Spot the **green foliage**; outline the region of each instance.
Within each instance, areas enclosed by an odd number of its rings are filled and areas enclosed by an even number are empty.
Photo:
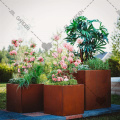
[[[45,83],[47,81],[47,77],[46,74],[42,74],[38,77],[41,77],[39,79],[39,83]]]
[[[103,23],[98,20],[89,20],[85,17],[84,16],[80,16],[80,17],[74,19],[72,23],[68,26],[66,28],[67,37],[65,39],[72,44],[76,44],[75,43],[77,39],[78,38],[82,38],[84,40],[83,43],[78,45],[78,46],[81,50],[81,53],[85,55],[85,60],[86,60],[93,57],[93,53],[97,52],[96,51],[101,53],[105,52],[102,50],[105,49],[105,46],[108,42],[108,32],[106,28],[101,24]],[[99,24],[99,28],[98,29],[94,27],[94,23],[95,23]]]
[[[90,59],[85,62],[84,64],[88,65],[91,70],[108,70],[109,69],[109,65],[108,61],[104,62],[101,60],[97,58],[93,58],[95,59]]]
[[[24,78],[12,78],[14,79],[10,79],[9,82],[13,84],[19,84],[19,87],[25,86],[26,87],[30,86],[29,85],[29,80],[25,80]]]
[[[61,82],[55,81],[57,82],[51,81],[53,82],[50,81],[45,84],[49,85],[63,85],[61,86],[68,85],[77,85],[77,83],[78,85],[77,80],[73,79],[71,79],[67,81],[59,81]]]
[[[89,66],[87,65],[81,64],[83,65],[79,65],[78,68],[78,70],[90,70]]]
[[[8,82],[10,78],[11,80],[12,76],[12,75],[14,71],[13,67],[9,67],[9,66],[4,64],[0,64],[0,82]]]
[[[111,76],[114,77],[120,77],[120,59],[116,59],[115,57],[112,57],[108,60],[111,71]]]
[[[42,82],[40,79],[40,75],[44,73],[44,65],[40,64],[34,64],[32,68],[30,69],[29,69],[28,73],[24,75],[24,78],[26,81],[29,80],[29,83],[32,84],[37,84]]]
[[[44,83],[45,82],[47,78],[46,77],[43,73],[44,73],[44,65],[40,64],[34,64],[32,68],[30,69],[29,69],[28,73],[24,73],[24,74],[23,78],[18,78],[10,79],[10,83],[17,84],[19,84],[20,87],[25,86],[26,86],[26,87],[30,85],[28,84],[35,84]]]

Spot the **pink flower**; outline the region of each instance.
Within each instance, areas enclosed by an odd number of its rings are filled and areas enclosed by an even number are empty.
[[[68,68],[67,67],[67,64],[63,63],[62,65],[61,63],[61,67],[64,69]]]
[[[74,54],[70,52],[69,55],[69,57],[74,57]]]
[[[59,40],[60,38],[60,36],[59,35],[55,35],[54,38],[54,40]]]
[[[72,57],[68,57],[69,62],[72,63],[73,62],[73,58]]]
[[[21,43],[24,41],[20,39],[19,38],[18,42]]]
[[[57,81],[63,81],[63,78],[61,77],[57,77]]]
[[[36,44],[34,43],[30,45],[31,48],[35,48],[36,46]]]
[[[61,81],[61,77],[57,77],[57,81]]]
[[[18,63],[14,63],[15,68],[17,65],[18,67]]]
[[[17,40],[12,40],[12,44],[16,44],[17,42]]]
[[[68,44],[67,43],[63,43],[63,46],[66,48]]]
[[[62,48],[58,48],[57,52],[58,50],[58,53],[62,53]]]
[[[78,62],[79,65],[81,62],[81,61],[82,60],[78,59],[75,61]]]
[[[67,56],[62,56],[62,60],[67,59]]]
[[[58,53],[54,53],[56,52],[52,53],[52,55],[55,59],[56,58],[58,57]]]
[[[68,50],[72,52],[74,49],[75,48],[71,45],[70,44]]]
[[[55,77],[54,73],[53,75],[52,73],[52,78]]]
[[[21,67],[25,69],[26,67],[27,66],[23,66]]]
[[[30,62],[32,62],[36,59],[33,57],[32,57],[30,58]]]
[[[39,56],[38,61],[43,62],[44,60],[41,56],[40,58]]]
[[[66,47],[69,51],[70,44],[67,44]]]
[[[61,76],[61,81],[63,81],[63,78]]]
[[[17,43],[14,44],[15,47],[19,47],[19,44]]]
[[[17,55],[17,52],[14,50],[13,50],[8,54],[13,55]]]
[[[26,52],[23,54],[27,55],[30,53]]]
[[[64,64],[65,62],[66,61],[62,60],[58,63],[60,63],[60,65]]]
[[[65,78],[67,78],[67,76],[62,76]]]
[[[56,66],[57,66],[57,62],[52,63]]]
[[[74,65],[77,66],[78,66],[78,62],[74,62]]]
[[[62,70],[59,69],[57,70],[58,74],[62,73]]]
[[[56,79],[54,73],[52,76],[52,80],[55,81],[57,81],[57,77]]]
[[[77,41],[78,44],[82,44],[84,40],[80,38],[78,38]]]
[[[24,69],[25,73],[28,73],[28,70],[26,69]]]
[[[31,50],[30,55],[35,55],[35,53],[36,52],[32,51]]]
[[[25,57],[24,62],[27,62],[28,60],[28,58],[26,58]]]
[[[20,73],[20,69],[18,67],[18,73]]]
[[[27,68],[29,68],[33,66],[29,64],[28,66],[27,64]]]

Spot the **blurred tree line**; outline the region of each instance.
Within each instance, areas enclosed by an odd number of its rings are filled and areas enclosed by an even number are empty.
[[[109,63],[111,71],[111,76],[114,77],[120,77],[120,16],[117,21],[117,23],[115,23],[115,28],[114,32],[113,32],[111,37],[112,43],[112,55],[110,59],[109,58]]]

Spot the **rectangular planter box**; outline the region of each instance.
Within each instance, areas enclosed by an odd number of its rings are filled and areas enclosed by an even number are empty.
[[[21,113],[34,112],[43,111],[43,91],[44,85],[42,84],[31,84],[27,87],[29,88],[23,87],[17,87],[20,85],[16,84],[7,84],[7,111],[9,111]]]
[[[74,73],[74,75],[77,80],[79,84],[84,84],[85,94],[85,110],[89,110],[103,108],[111,107],[111,71],[109,70],[83,70],[81,71],[76,72],[78,73]]]
[[[80,85],[69,85],[65,86],[53,85],[44,85],[44,113],[56,115],[63,116],[71,115],[80,114],[84,113],[84,85],[82,84],[78,84]]]

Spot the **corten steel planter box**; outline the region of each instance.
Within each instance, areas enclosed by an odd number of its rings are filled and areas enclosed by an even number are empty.
[[[83,70],[81,71],[76,72],[78,73],[74,73],[74,76],[77,80],[79,84],[84,84],[85,92],[84,90],[85,94],[85,110],[89,110],[103,108],[111,107],[111,71],[109,70]]]
[[[53,85],[44,85],[44,113],[56,115],[63,116],[71,115],[80,114],[84,113],[84,85],[82,84],[78,84],[80,85],[69,85],[65,86]]]
[[[42,84],[31,84],[27,87],[29,88],[24,87],[18,88],[19,85],[17,84],[7,84],[7,110],[9,111],[21,113],[34,112],[43,111],[43,91],[44,85]]]

